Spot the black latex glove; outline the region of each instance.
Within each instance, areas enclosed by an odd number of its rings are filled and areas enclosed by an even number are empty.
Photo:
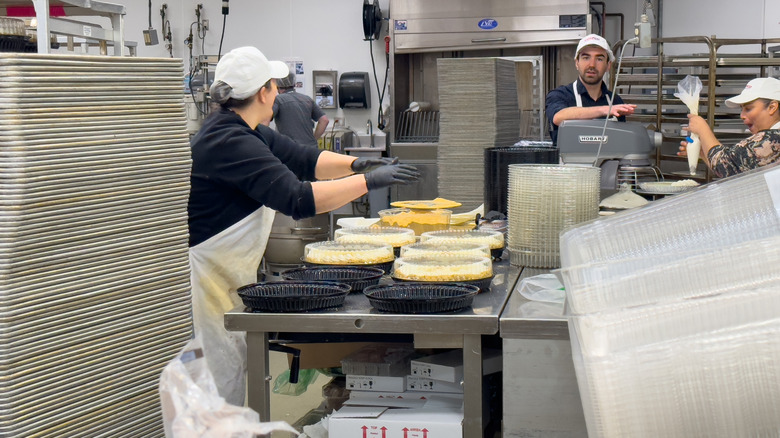
[[[368,190],[371,190],[386,187],[395,184],[408,184],[416,181],[420,178],[420,173],[414,166],[406,164],[391,164],[380,167],[365,174],[366,183]]]
[[[392,158],[386,157],[378,158],[364,157],[360,157],[351,163],[351,168],[354,172],[359,173],[364,172],[368,170],[373,167],[394,164],[398,163],[398,157]]]

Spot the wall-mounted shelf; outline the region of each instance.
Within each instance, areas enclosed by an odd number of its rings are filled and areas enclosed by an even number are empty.
[[[676,155],[680,143],[684,138],[680,131],[681,126],[687,124],[688,109],[674,94],[677,90],[677,84],[687,75],[699,76],[703,86],[700,95],[699,115],[705,117],[718,138],[725,143],[734,143],[746,137],[745,128],[739,117],[739,109],[727,108],[724,103],[726,99],[740,93],[748,81],[754,78],[780,75],[780,60],[774,48],[768,49],[768,44],[780,44],[780,39],[721,39],[703,36],[653,39],[657,56],[626,56],[622,59],[617,91],[624,101],[638,105],[636,112],[627,119],[645,124],[648,128],[662,133],[664,142],[657,152],[657,164],[663,175],[675,179],[686,178],[687,160]],[[685,44],[685,48],[692,48],[697,52],[683,55],[667,55],[664,50],[673,44]],[[700,162],[696,178],[708,183],[713,177],[705,164]],[[725,47],[730,51],[744,49],[743,53],[724,53],[718,51]],[[611,78],[613,89],[617,63],[613,63]],[[614,47],[616,54],[626,41],[619,41]]]
[[[35,17],[37,21],[37,41],[38,53],[51,53],[51,34],[72,37],[84,38],[87,44],[100,46],[102,53],[107,53],[108,47],[113,47],[113,56],[122,56],[124,47],[128,47],[132,56],[135,51],[136,43],[126,44],[124,40],[124,16],[126,12],[125,6],[101,1],[89,0],[0,0],[0,11],[3,15],[21,18],[26,17]],[[70,16],[98,16],[110,18],[111,23],[111,29],[105,29],[98,25],[59,18],[50,16],[53,10],[59,15]]]

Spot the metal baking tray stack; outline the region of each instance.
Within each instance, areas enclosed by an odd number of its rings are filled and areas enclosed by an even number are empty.
[[[187,216],[190,158],[182,91],[183,65],[179,59],[23,54],[1,54],[0,59],[0,303],[0,436],[159,436],[163,434],[157,386],[161,370],[180,350],[191,335]]]
[[[463,204],[464,209],[477,208],[484,200],[484,150],[495,146],[511,146],[519,140],[520,121],[514,61],[497,58],[441,58],[437,60],[440,110],[440,126],[439,145],[437,149],[438,181],[438,193],[440,197],[457,200]]]

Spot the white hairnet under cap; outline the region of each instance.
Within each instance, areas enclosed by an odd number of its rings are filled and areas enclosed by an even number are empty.
[[[270,61],[255,47],[247,46],[234,49],[222,56],[216,67],[214,81],[210,91],[212,99],[219,103],[223,103],[230,99],[243,100],[253,95],[267,82],[273,78],[278,79],[286,77],[290,71],[287,65],[280,61]]]

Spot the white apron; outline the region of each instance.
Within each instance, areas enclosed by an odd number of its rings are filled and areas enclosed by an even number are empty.
[[[209,369],[213,375],[220,395],[229,403],[239,406],[244,406],[246,359],[246,349],[245,332],[228,332],[224,327],[224,313],[242,303],[236,292],[237,288],[257,281],[257,271],[265,249],[276,211],[263,206],[241,221],[189,250],[191,274],[194,331],[196,337],[200,337]]]
[[[581,96],[578,92],[577,85],[578,80],[576,80],[572,83],[576,104],[577,107],[582,107],[582,101]]]

